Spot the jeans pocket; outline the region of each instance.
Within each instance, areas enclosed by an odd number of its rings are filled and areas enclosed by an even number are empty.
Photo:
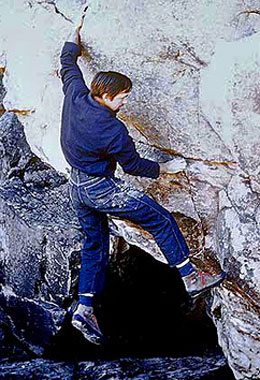
[[[86,194],[86,195],[91,201],[91,202],[97,206],[101,206],[105,205],[110,202],[115,192],[116,188],[112,180],[104,177],[95,183],[93,183],[89,186],[87,185],[83,186],[83,189]]]

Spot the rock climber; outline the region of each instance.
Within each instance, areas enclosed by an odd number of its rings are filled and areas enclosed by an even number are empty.
[[[72,316],[72,325],[79,330],[87,340],[98,345],[104,343],[104,337],[99,327],[93,308],[93,299],[103,288],[109,253],[109,238],[108,215],[133,222],[152,234],[170,266],[177,268],[191,297],[195,297],[220,284],[226,276],[224,272],[214,275],[196,270],[190,261],[188,247],[172,214],[140,190],[118,178],[114,174],[118,162],[124,172],[132,175],[155,179],[162,173],[174,173],[185,170],[186,160],[179,157],[165,163],[160,163],[140,157],[124,123],[117,118],[117,112],[125,105],[131,92],[132,82],[126,75],[114,71],[99,72],[94,76],[89,89],[85,83],[82,73],[77,64],[77,59],[82,53],[80,31],[83,25],[85,15],[84,11],[79,25],[69,40],[65,42],[60,57],[61,67],[60,72],[64,97],[62,113],[60,142],[64,156],[71,168],[69,183],[70,198],[84,233],[84,242],[82,252],[78,296],[78,301]]]

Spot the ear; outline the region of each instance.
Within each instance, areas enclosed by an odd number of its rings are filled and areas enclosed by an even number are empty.
[[[102,96],[103,101],[105,101],[109,100],[108,94],[106,93],[105,92]]]

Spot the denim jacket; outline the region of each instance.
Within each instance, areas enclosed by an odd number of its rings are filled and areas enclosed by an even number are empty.
[[[94,176],[114,176],[117,161],[120,164],[125,172],[132,175],[154,178],[159,177],[159,163],[146,159],[140,157],[135,148],[134,142],[129,135],[126,127],[120,120],[116,118],[116,112],[111,110],[97,102],[92,96],[90,91],[86,85],[81,71],[77,63],[77,59],[80,54],[80,47],[76,44],[72,42],[65,42],[60,56],[61,68],[60,73],[63,85],[62,89],[64,94],[64,99],[62,113],[60,141],[62,150],[66,160],[73,167]]]

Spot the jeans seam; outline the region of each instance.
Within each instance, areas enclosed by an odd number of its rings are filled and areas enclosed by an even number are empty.
[[[87,189],[94,187],[102,183],[103,181],[104,183],[104,178],[100,178],[102,179],[96,182],[92,182],[89,184],[90,183],[88,182],[83,182],[79,183],[80,186],[84,186],[82,185],[86,186]],[[86,185],[88,184],[90,185],[88,186]]]
[[[84,204],[83,198],[82,197],[80,193],[80,189],[81,191],[80,187],[75,184],[75,182],[71,183],[70,182],[71,188],[71,198],[72,204],[73,206],[72,191],[73,186],[77,187],[76,188],[78,198],[80,202]],[[85,192],[86,196],[91,204],[92,203],[93,203],[89,197],[86,191]]]
[[[99,271],[95,271],[95,273],[92,281],[91,288],[91,292],[93,292],[93,287],[95,290],[96,286],[96,282],[97,274],[100,272],[101,268],[99,268]],[[103,240],[101,237],[101,258],[99,263],[100,267],[102,267],[103,251],[104,247]],[[102,236],[102,230],[101,225],[102,227],[102,221],[100,220],[99,224],[99,228],[100,236]]]
[[[114,189],[113,188],[109,188],[106,192],[101,194],[102,195],[96,196],[96,199],[103,199],[101,198],[105,197],[111,193]]]
[[[81,203],[84,203],[82,197],[80,193],[80,189],[77,185],[77,194],[79,199]]]
[[[83,186],[89,184],[89,181],[80,182],[76,182],[71,178],[70,177],[69,182],[70,182],[74,184],[74,185],[78,187]],[[89,188],[90,188],[101,183],[103,181],[98,181],[100,182],[91,182]]]
[[[151,208],[159,214],[165,219],[169,221],[171,226],[172,226],[171,222],[169,218],[168,218],[159,211],[152,206],[150,205],[144,201],[140,199],[138,199],[130,195],[130,197],[134,199],[135,200],[137,200],[149,207]],[[182,247],[182,246],[175,232],[173,226],[172,229],[172,230],[178,244],[181,249],[181,252],[184,254],[186,254]],[[179,265],[177,264],[179,263],[175,264],[175,265]]]

